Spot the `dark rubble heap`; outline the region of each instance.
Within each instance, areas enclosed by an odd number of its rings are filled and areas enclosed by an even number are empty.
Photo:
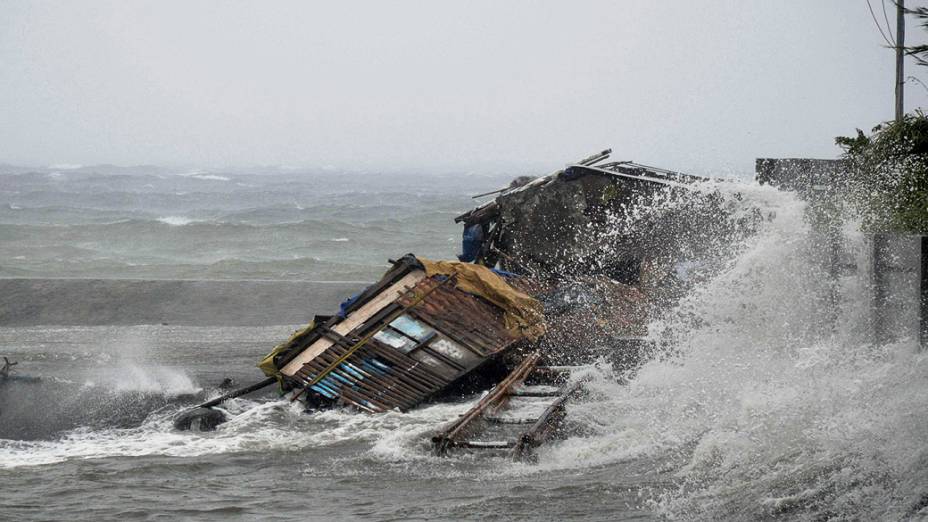
[[[464,227],[464,252],[461,259],[525,275],[532,281],[519,283],[544,303],[549,330],[543,342],[549,359],[564,362],[588,361],[602,355],[626,368],[639,358],[648,317],[671,306],[699,277],[700,271],[711,270],[737,240],[753,233],[761,217],[758,211],[738,201],[740,196],[723,194],[703,178],[627,161],[607,162],[611,151],[606,150],[541,178],[520,177],[491,200],[456,218]]]

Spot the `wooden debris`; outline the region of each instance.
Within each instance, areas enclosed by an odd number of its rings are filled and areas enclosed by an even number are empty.
[[[536,371],[541,355],[537,351],[524,359],[510,374],[468,411],[431,438],[434,452],[439,456],[447,456],[452,448],[479,450],[509,450],[512,457],[517,460],[531,458],[534,449],[555,435],[564,418],[566,402],[580,391],[581,382],[553,391],[551,386],[528,386],[523,383]],[[519,408],[513,408],[513,400],[554,398],[553,402],[539,401],[544,408],[540,414],[532,417],[509,416],[503,415]],[[530,425],[527,430],[507,437],[511,427]]]

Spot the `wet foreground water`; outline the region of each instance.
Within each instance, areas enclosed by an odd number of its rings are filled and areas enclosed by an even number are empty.
[[[433,429],[466,410],[471,401],[427,406],[408,414],[369,415],[330,411],[310,415],[270,394],[225,405],[233,419],[214,433],[176,432],[171,425],[171,415],[205,395],[206,389],[228,375],[240,382],[258,377],[253,354],[266,348],[266,340],[285,336],[291,327],[245,328],[140,326],[128,327],[0,328],[3,350],[22,362],[20,374],[41,375],[40,383],[7,383],[0,391],[3,438],[0,442],[0,480],[4,485],[3,515],[15,519],[49,519],[174,518],[221,519],[230,515],[267,519],[379,519],[594,518],[613,519],[628,516],[654,517],[647,504],[669,477],[647,461],[631,461],[618,465],[555,469],[512,463],[508,459],[467,456],[445,460],[431,455],[428,437]]]
[[[0,519],[24,520],[179,519],[564,520],[670,519],[675,520],[913,520],[928,519],[928,354],[903,335],[885,345],[872,345],[867,334],[866,282],[851,272],[831,283],[826,267],[814,263],[816,243],[810,236],[803,203],[788,194],[749,184],[721,184],[712,190],[736,191],[765,217],[759,231],[735,249],[724,265],[696,285],[675,309],[651,322],[654,356],[633,372],[619,373],[603,364],[585,371],[587,396],[568,409],[568,422],[577,429],[566,439],[542,448],[535,464],[521,464],[486,456],[432,457],[427,439],[434,428],[464,412],[474,397],[381,416],[332,411],[309,415],[270,392],[225,404],[232,418],[215,433],[178,432],[170,425],[173,414],[217,392],[214,388],[228,376],[241,385],[262,379],[254,365],[273,345],[285,339],[297,325],[220,327],[187,325],[93,326],[9,326],[0,328],[0,353],[20,362],[17,375],[40,377],[41,381],[8,381],[0,386]],[[852,223],[843,232],[848,253],[859,248],[860,234]],[[326,313],[308,298],[306,313]]]

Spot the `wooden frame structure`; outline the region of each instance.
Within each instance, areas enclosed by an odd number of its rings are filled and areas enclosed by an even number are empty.
[[[507,330],[501,309],[479,297],[456,289],[455,276],[427,275],[416,259],[411,254],[395,262],[393,268],[379,281],[345,304],[340,314],[323,320],[292,338],[274,362],[285,382],[296,390],[294,400],[306,393],[308,402],[321,405],[344,404],[372,413],[398,409],[404,412],[454,383],[504,351],[520,339]]]

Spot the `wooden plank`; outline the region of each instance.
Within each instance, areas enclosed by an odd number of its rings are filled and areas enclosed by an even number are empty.
[[[421,270],[414,270],[353,312],[346,318],[335,325],[332,330],[342,335],[346,335],[382,309],[397,300],[407,288],[412,286],[425,277],[425,272]],[[316,357],[334,344],[332,340],[322,336],[294,358],[281,369],[281,373],[287,376],[294,376],[302,366]]]
[[[436,455],[442,456],[447,454],[447,450],[461,440],[461,436],[465,434],[471,424],[488,412],[494,415],[505,402],[512,387],[522,382],[529,373],[531,373],[541,358],[541,353],[536,351],[528,356],[502,381],[465,414],[432,438],[433,446]]]
[[[456,447],[475,449],[510,449],[514,447],[516,443],[513,441],[459,441],[452,444]]]
[[[534,449],[547,440],[558,427],[565,415],[565,403],[579,391],[583,381],[578,381],[571,385],[564,394],[548,406],[544,412],[532,426],[525,432],[521,434],[512,450],[512,457],[516,460],[520,460],[531,455]]]

